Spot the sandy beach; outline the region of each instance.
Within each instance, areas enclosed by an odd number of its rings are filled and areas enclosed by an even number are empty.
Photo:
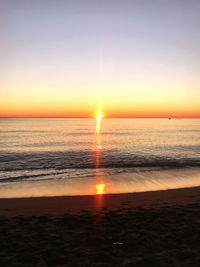
[[[18,199],[0,199],[0,266],[7,266],[200,266],[200,187],[151,192],[107,195],[49,197]]]

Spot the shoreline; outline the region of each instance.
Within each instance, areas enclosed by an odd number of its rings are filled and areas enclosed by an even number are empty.
[[[89,195],[67,196],[51,196],[20,198],[0,198],[0,216],[6,216],[10,217],[17,216],[40,216],[44,215],[57,216],[62,216],[67,213],[70,214],[78,214],[84,211],[94,214],[105,210],[126,209],[137,209],[138,207],[149,208],[158,208],[164,206],[188,205],[194,203],[200,203],[200,186],[196,187],[191,187],[174,189],[129,193],[104,194],[100,195]]]

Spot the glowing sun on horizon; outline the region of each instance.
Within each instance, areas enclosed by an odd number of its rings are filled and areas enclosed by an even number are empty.
[[[100,131],[101,125],[101,120],[104,116],[100,107],[96,116],[95,116],[97,120],[96,126],[96,130],[99,134]]]

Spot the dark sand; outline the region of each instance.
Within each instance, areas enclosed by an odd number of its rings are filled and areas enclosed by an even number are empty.
[[[126,266],[200,266],[200,187],[162,191],[127,194],[89,196],[63,197],[49,197],[18,199],[0,199],[0,266]]]

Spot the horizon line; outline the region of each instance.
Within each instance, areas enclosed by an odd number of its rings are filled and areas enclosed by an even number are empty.
[[[153,117],[104,117],[104,119],[143,119],[143,118],[145,119],[150,118],[148,119],[155,118],[168,118],[166,119],[172,118],[193,119],[197,118],[196,119],[200,118],[200,116],[168,116],[159,117],[155,116],[151,116]],[[0,119],[6,119],[13,118],[11,119],[18,118],[53,118],[57,119],[55,118],[77,119],[97,119],[94,117],[74,117],[58,116],[28,116],[22,117],[24,116],[11,117],[13,116],[5,117],[1,117],[0,115]]]

